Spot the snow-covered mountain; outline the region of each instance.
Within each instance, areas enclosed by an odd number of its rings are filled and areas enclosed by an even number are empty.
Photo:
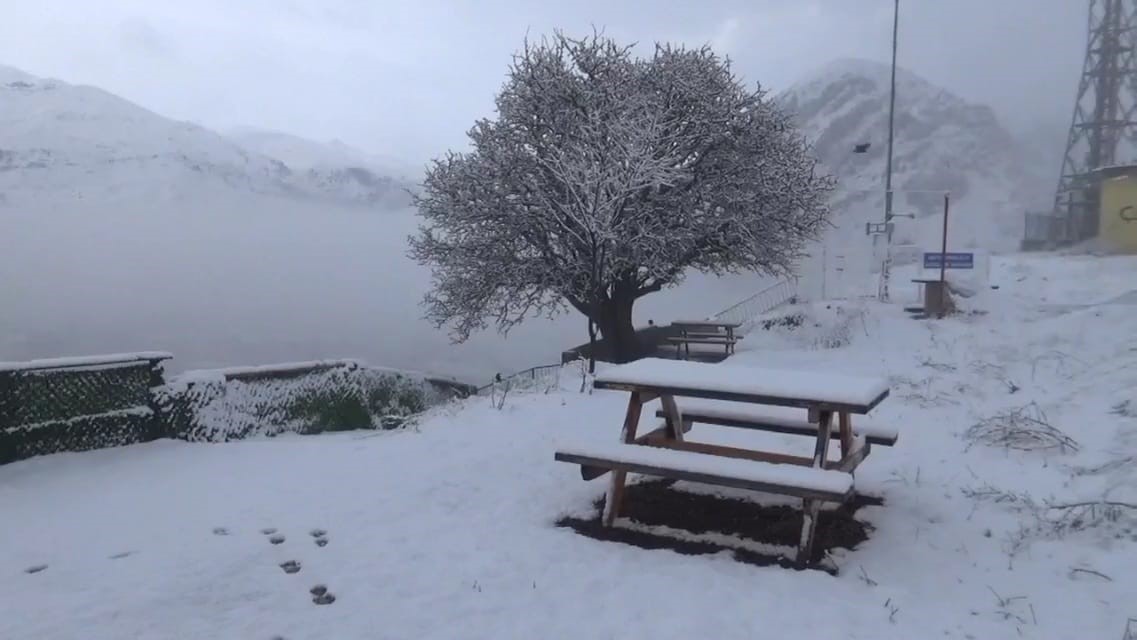
[[[1014,249],[1021,238],[1024,211],[1037,201],[1022,163],[1023,156],[1014,137],[1004,128],[990,108],[968,102],[910,72],[898,68],[897,77],[893,166],[894,212],[915,215],[916,219],[896,218],[895,242],[938,246],[942,228],[943,191],[951,192],[949,242],[953,248],[979,247],[994,250]],[[777,100],[796,115],[799,126],[815,146],[817,157],[840,181],[834,204],[843,240],[864,244],[864,222],[882,220],[884,207],[884,180],[888,137],[889,65],[864,60],[844,59],[833,62],[779,95]],[[868,149],[856,154],[855,147],[868,143]]]
[[[405,182],[353,165],[298,168],[199,125],[171,120],[98,88],[36,77],[13,68],[0,66],[0,202],[15,205],[67,204],[76,201],[118,203],[192,202],[238,195],[267,195],[295,200],[387,208],[406,205]]]
[[[337,140],[324,143],[281,132],[247,127],[242,127],[229,132],[228,137],[244,148],[281,161],[300,175],[310,187],[322,192],[347,194],[355,200],[365,202],[373,198],[391,204],[410,204],[405,190],[414,188],[419,170],[395,158],[368,153]]]
[[[336,139],[328,142],[321,142],[282,132],[251,127],[237,127],[225,133],[243,148],[280,160],[295,170],[300,170],[321,167],[362,167],[399,179],[414,179],[421,170],[395,157],[367,152]]]

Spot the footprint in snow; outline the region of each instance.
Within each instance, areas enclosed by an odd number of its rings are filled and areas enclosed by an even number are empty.
[[[295,560],[289,560],[279,565],[286,574],[293,574],[299,572],[301,568],[301,564]]]
[[[229,535],[228,529],[221,527],[217,527],[212,530],[214,535],[225,536]]]
[[[134,551],[126,551],[111,555],[109,558],[113,560],[118,559],[122,559],[134,554]]]
[[[32,574],[40,572],[48,568],[48,565],[44,564],[39,564],[41,565],[36,565],[29,567],[25,569],[25,573]]]
[[[328,544],[327,533],[324,529],[314,529],[309,533],[315,540],[316,545],[319,547],[323,547]]]
[[[269,535],[277,533],[277,529],[273,528],[269,527],[271,528],[267,528],[261,529],[261,533],[265,535]]]
[[[328,591],[327,587],[321,584],[317,584],[309,590],[313,597],[313,602],[318,605],[330,604],[335,601],[335,596]]]
[[[273,535],[269,537],[269,542],[274,545],[279,545],[285,541],[285,537],[282,535]]]

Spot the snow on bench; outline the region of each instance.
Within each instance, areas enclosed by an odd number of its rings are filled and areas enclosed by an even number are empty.
[[[594,380],[594,388],[633,391],[650,391],[656,393],[761,404],[812,408],[866,414],[889,394],[889,387],[886,379],[810,371],[770,369],[723,364],[715,365],[697,362],[647,358],[632,363],[612,367],[599,373]]]
[[[732,402],[693,399],[683,401],[679,407],[684,420],[731,427],[749,428],[773,432],[816,436],[818,429],[801,410],[785,407],[754,405]],[[863,436],[871,445],[893,446],[898,439],[898,429],[858,419],[853,421],[853,436]],[[833,427],[831,434],[832,439],[840,439],[840,431]],[[666,417],[666,412],[661,409],[656,412],[657,417]]]
[[[675,326],[702,327],[710,327],[737,328],[742,326],[741,323],[733,322],[718,321],[713,319],[706,319],[702,320],[673,320],[671,324]]]
[[[596,443],[585,446],[565,446],[555,453],[555,460],[582,465],[738,488],[840,502],[846,500],[853,490],[853,476],[847,472],[724,457],[708,454],[623,443],[606,444]]]
[[[706,344],[724,345],[729,344],[734,344],[739,341],[733,338],[729,338],[724,335],[715,336],[705,335],[687,336],[667,337],[667,341],[675,343]]]

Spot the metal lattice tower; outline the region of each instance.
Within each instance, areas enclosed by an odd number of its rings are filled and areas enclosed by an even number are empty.
[[[1099,197],[1094,172],[1099,168],[1133,161],[1137,142],[1137,6],[1137,0],[1090,0],[1087,47],[1055,202],[1055,212],[1061,222],[1058,243],[1072,243],[1096,235]]]

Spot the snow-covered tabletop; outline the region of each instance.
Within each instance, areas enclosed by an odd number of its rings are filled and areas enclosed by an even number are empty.
[[[713,319],[704,319],[702,320],[673,320],[671,325],[682,326],[695,326],[702,327],[706,326],[721,327],[729,329],[737,328],[741,326],[741,323],[735,322],[718,321]]]
[[[867,413],[889,395],[888,381],[884,378],[846,375],[812,371],[776,369],[651,358],[647,358],[629,364],[613,366],[597,374],[594,383],[595,388],[626,390],[630,388],[668,392],[677,395],[785,406],[813,407],[862,414]]]

